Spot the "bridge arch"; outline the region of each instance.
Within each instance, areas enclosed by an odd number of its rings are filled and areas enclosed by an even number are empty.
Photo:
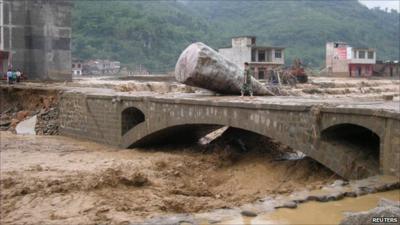
[[[225,124],[195,123],[180,123],[172,124],[170,123],[166,126],[159,127],[159,129],[152,130],[151,132],[147,132],[143,135],[139,135],[138,131],[142,131],[149,127],[143,122],[129,132],[124,138],[123,142],[130,144],[124,146],[125,148],[140,147],[151,145],[152,146],[156,145],[182,143],[184,144],[198,140],[202,137],[211,132],[226,125]],[[265,133],[243,126],[241,127],[228,125],[229,127],[245,131],[269,138],[274,141],[282,144],[295,150],[303,153],[307,156],[315,160],[329,169],[337,173],[336,167],[322,160],[322,158],[310,151],[304,151],[309,148],[301,148],[292,144],[296,142],[289,142],[276,133]],[[342,176],[339,172],[338,174]]]
[[[320,137],[320,148],[325,149],[328,151],[334,151],[334,154],[330,154],[337,157],[331,160],[336,160],[336,164],[343,164],[342,168],[340,168],[347,177],[356,178],[360,178],[377,174],[379,173],[380,153],[381,139],[379,135],[372,130],[366,127],[351,123],[338,123],[322,130]]]
[[[327,116],[330,114],[326,114],[328,115],[323,117],[325,117],[321,126],[321,132],[330,128],[334,127],[338,125],[340,126],[344,124],[347,124],[362,127],[369,130],[375,134],[379,136],[380,139],[383,139],[383,134],[382,130],[384,130],[384,121],[381,122],[383,123],[378,123],[368,118],[360,117],[356,117],[341,115],[340,117],[338,116]]]
[[[139,109],[135,107],[126,107],[121,113],[121,134],[123,135],[130,130],[139,124],[145,121],[145,114]]]
[[[203,122],[193,121],[182,123],[178,122],[174,123],[169,122],[168,124],[158,124],[154,127],[146,124],[150,121],[144,121],[146,122],[137,125],[123,136],[122,147],[126,148],[156,143],[157,144],[162,142],[165,140],[174,142],[175,141],[179,141],[174,138],[175,137],[188,140],[196,140],[213,131],[224,126],[227,126],[255,133],[273,139],[292,148],[300,151],[307,155],[310,153],[292,144],[297,142],[295,141],[290,143],[277,132],[263,132],[263,130],[252,129],[252,127],[245,124],[242,126],[237,126],[230,124],[226,124],[219,121]]]

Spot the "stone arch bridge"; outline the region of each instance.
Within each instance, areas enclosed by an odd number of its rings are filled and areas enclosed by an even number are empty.
[[[386,174],[400,176],[400,148],[400,115],[398,111],[382,110],[366,107],[350,107],[324,106],[315,102],[306,102],[299,104],[291,104],[289,98],[270,97],[252,104],[232,97],[214,97],[194,96],[183,98],[140,96],[124,96],[89,94],[64,93],[61,99],[60,115],[61,119],[61,133],[65,135],[92,140],[124,148],[175,141],[192,141],[222,126],[228,126],[249,131],[269,137],[304,153],[345,178],[359,178],[376,174]],[[267,103],[268,98],[272,101]]]

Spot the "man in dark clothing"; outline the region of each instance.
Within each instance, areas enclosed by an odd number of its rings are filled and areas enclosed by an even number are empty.
[[[241,97],[242,97],[248,92],[250,96],[253,96],[252,84],[252,80],[253,72],[248,63],[246,61],[244,64],[244,75],[243,84],[241,90]]]
[[[19,69],[17,69],[16,74],[16,82],[19,83],[21,79],[21,73]]]

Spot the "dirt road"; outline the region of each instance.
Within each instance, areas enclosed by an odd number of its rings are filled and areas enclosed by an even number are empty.
[[[284,194],[296,190],[317,188],[335,179],[331,172],[309,159],[304,159],[297,161],[274,161],[270,153],[250,152],[241,154],[232,162],[218,150],[205,152],[201,147],[194,146],[186,147],[165,147],[161,149],[138,149],[122,150],[90,142],[57,136],[26,136],[16,135],[9,132],[1,132],[1,224],[125,224],[129,222],[138,222],[150,217],[170,213],[193,212],[201,212],[218,208],[231,207],[254,201],[267,195]]]

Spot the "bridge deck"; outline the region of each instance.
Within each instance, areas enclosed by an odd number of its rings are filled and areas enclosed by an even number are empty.
[[[373,99],[369,97],[340,97],[327,95],[309,96],[255,96],[255,98],[235,96],[218,96],[200,93],[165,93],[163,94],[151,92],[120,92],[110,88],[80,87],[73,87],[59,84],[53,85],[48,85],[41,83],[22,83],[24,84],[14,85],[14,88],[23,89],[34,89],[57,90],[61,90],[69,92],[75,92],[84,94],[88,96],[99,97],[114,97],[129,100],[141,100],[145,98],[151,101],[173,102],[185,104],[196,104],[222,106],[228,106],[244,108],[275,108],[280,109],[285,108],[295,110],[304,110],[314,106],[319,106],[322,111],[341,112],[349,112],[359,114],[366,114],[394,118],[400,120],[400,99],[396,99],[391,101],[386,101],[382,99]],[[8,88],[8,85],[0,84],[0,88]]]
[[[206,94],[186,93],[171,93],[159,94],[148,92],[132,92],[134,93],[118,92],[107,89],[92,89],[83,92],[89,96],[111,96],[118,97],[125,100],[141,100],[145,98],[150,101],[179,103],[184,104],[195,104],[219,106],[228,106],[242,108],[258,108],[279,109],[304,110],[309,108],[318,106],[322,111],[329,112],[345,113],[349,112],[357,114],[365,114],[400,119],[400,100],[386,101],[382,99],[359,98],[349,97],[315,96],[317,97],[301,96],[256,96],[252,98],[247,96],[242,98],[239,96],[218,96]]]

